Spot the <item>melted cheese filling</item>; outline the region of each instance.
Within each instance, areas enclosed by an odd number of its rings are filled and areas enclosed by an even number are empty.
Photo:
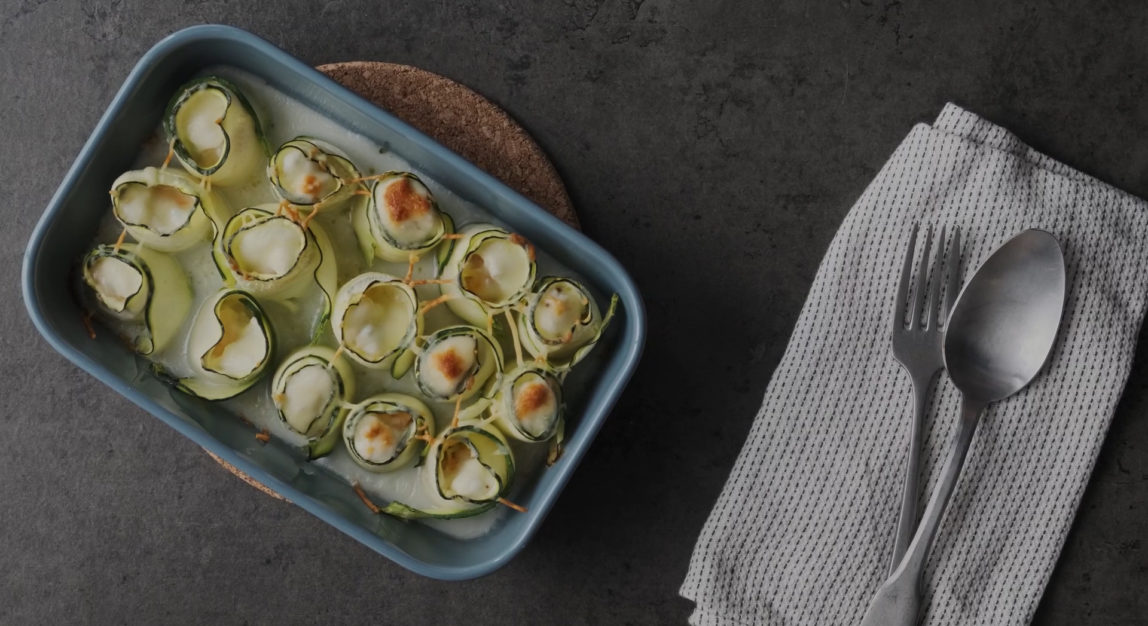
[[[371,463],[382,464],[394,458],[403,450],[413,433],[414,418],[408,412],[378,413],[372,412],[365,415],[357,421],[354,431],[353,443],[356,451],[363,459]]]
[[[338,187],[338,181],[316,158],[319,154],[307,155],[299,148],[289,148],[281,151],[277,159],[279,171],[278,181],[281,188],[287,192],[289,199],[310,204],[316,203],[336,191]]]
[[[419,374],[421,384],[439,397],[449,397],[464,391],[466,382],[478,367],[478,340],[472,335],[457,335],[438,342],[422,356]]]
[[[176,113],[175,124],[180,141],[191,157],[201,169],[211,168],[224,159],[227,146],[227,138],[222,123],[228,107],[227,97],[221,92],[215,89],[200,89],[185,100]]]
[[[223,299],[218,305],[217,312],[222,329],[222,336],[202,357],[204,368],[237,380],[242,379],[254,372],[266,359],[268,348],[268,341],[259,320],[242,302],[239,298],[234,296]]]
[[[144,296],[135,301],[131,312],[136,313],[141,310],[146,299],[143,277],[140,271],[129,263],[116,257],[99,257],[89,265],[90,282],[100,301],[111,310],[118,313],[123,312],[127,306],[128,300],[137,294]]]
[[[130,224],[141,225],[161,235],[170,235],[181,229],[190,219],[192,213],[196,208],[198,199],[193,195],[187,194],[174,187],[166,185],[146,186],[142,184],[130,183],[121,187],[116,205],[117,211],[122,220]]]
[[[491,500],[497,496],[499,489],[498,479],[492,471],[480,462],[474,449],[463,441],[449,440],[443,444],[447,448],[443,451],[442,470],[443,488],[446,495],[457,495],[470,500],[481,501]]]
[[[522,430],[534,437],[541,437],[549,430],[557,414],[558,408],[558,402],[553,390],[543,377],[535,373],[530,373],[519,377],[513,385],[512,394],[514,406],[514,416]]]
[[[290,427],[300,433],[311,437],[322,433],[308,431],[319,416],[320,417],[331,400],[337,385],[334,372],[326,366],[317,363],[304,366],[291,375],[285,382],[284,394],[278,401],[279,408]],[[321,431],[322,424],[316,424]]]
[[[589,303],[582,292],[568,283],[558,282],[549,287],[542,295],[534,311],[534,325],[540,335],[546,340],[567,342],[572,336],[572,331],[585,317]]]
[[[483,301],[491,303],[502,303],[522,290],[530,277],[530,259],[528,253],[522,246],[501,238],[491,238],[481,243],[477,249],[468,256],[462,269],[460,277],[462,287]]]
[[[285,217],[272,217],[238,231],[231,239],[230,251],[240,271],[245,274],[265,279],[283,277],[294,267],[306,244],[306,236],[299,225]]]
[[[343,320],[343,340],[346,346],[368,361],[377,362],[399,347],[409,331],[414,313],[410,299],[405,292],[396,286],[383,283],[375,283],[366,290],[358,302],[349,306]]]
[[[411,246],[428,241],[435,235],[439,217],[432,204],[429,192],[422,184],[405,177],[397,177],[379,185],[374,191],[378,217],[384,229],[400,244]]]

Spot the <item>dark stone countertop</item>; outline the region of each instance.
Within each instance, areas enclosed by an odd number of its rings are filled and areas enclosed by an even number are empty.
[[[0,622],[277,622],[683,624],[691,605],[676,596],[695,537],[735,458],[827,244],[848,209],[914,122],[927,121],[951,100],[1008,127],[1038,149],[1140,196],[1148,195],[1148,7],[1134,3],[950,2],[921,7],[899,2],[674,2],[653,0],[534,2],[281,2],[275,9],[224,1],[148,3],[9,0],[0,9],[0,124],[4,130],[0,283],[7,297],[0,301],[0,438],[0,501]],[[180,27],[206,21],[248,28],[311,64],[354,59],[381,60],[418,65],[465,83],[503,106],[537,137],[566,180],[587,232],[619,258],[645,290],[651,333],[645,359],[628,391],[532,544],[506,568],[480,580],[451,584],[420,578],[364,549],[295,506],[272,500],[229,476],[194,445],[57,356],[32,328],[19,295],[19,270],[27,238],[56,186],[130,68],[152,43]],[[1148,456],[1148,391],[1144,346],[1037,619],[1038,624],[1133,624],[1148,620]]]

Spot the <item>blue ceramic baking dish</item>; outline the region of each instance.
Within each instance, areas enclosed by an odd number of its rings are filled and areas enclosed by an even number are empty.
[[[589,446],[638,363],[645,336],[644,308],[632,280],[610,254],[486,173],[403,122],[372,105],[266,41],[233,27],[210,25],[184,29],[157,43],[136,65],[69,170],[34,231],[24,256],[23,293],[31,319],[50,344],[75,364],[195,442],[358,541],[417,574],[455,581],[484,575],[507,563],[532,537]],[[619,293],[621,313],[585,368],[592,370],[578,396],[569,400],[569,436],[564,457],[513,494],[529,512],[510,515],[481,539],[457,540],[424,526],[370,513],[347,486],[332,475],[310,468],[285,447],[255,443],[249,426],[209,403],[184,396],[157,379],[144,362],[106,332],[91,340],[83,325],[70,276],[89,243],[106,208],[107,190],[115,177],[129,168],[143,140],[156,129],[167,100],[179,85],[203,68],[226,64],[250,72],[351,130],[390,149],[456,193],[482,207],[582,276],[598,294]]]

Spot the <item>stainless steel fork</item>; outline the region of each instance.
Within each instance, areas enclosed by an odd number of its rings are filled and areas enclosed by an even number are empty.
[[[937,239],[935,259],[929,272],[930,252],[934,242],[932,226],[927,229],[915,285],[911,283],[919,227],[914,225],[905,256],[894,308],[892,336],[893,355],[912,379],[914,395],[914,414],[911,426],[908,461],[904,478],[901,508],[890,571],[896,570],[912,539],[917,525],[921,442],[929,389],[934,378],[943,368],[943,328],[959,288],[960,233],[955,227],[946,257],[946,234],[943,226]],[[941,289],[942,281],[946,282],[943,302]],[[927,289],[929,298],[923,301]]]

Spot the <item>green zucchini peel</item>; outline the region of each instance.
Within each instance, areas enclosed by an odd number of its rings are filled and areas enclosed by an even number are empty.
[[[144,356],[164,349],[173,339],[190,311],[192,295],[187,276],[178,263],[170,257],[135,244],[125,243],[118,247],[111,245],[100,245],[88,253],[82,263],[82,279],[94,293],[102,311],[118,319],[131,322],[141,322],[142,331],[132,338],[134,349]]]
[[[570,278],[546,277],[539,280],[532,292],[524,299],[524,309],[517,322],[520,337],[525,350],[552,369],[561,372],[567,371],[587,356],[598,342],[615,315],[619,299],[617,294],[613,294],[606,314],[602,315],[594,299],[582,284]]]
[[[114,216],[134,239],[146,247],[166,252],[181,251],[214,236],[223,218],[223,206],[213,193],[202,188],[185,173],[174,170],[149,167],[124,173],[113,182],[110,192]]]
[[[415,397],[397,393],[383,393],[370,397],[353,407],[342,426],[342,436],[346,448],[353,461],[362,468],[374,472],[391,472],[408,466],[418,458],[425,447],[424,438],[435,430],[435,421],[433,413],[427,405]]]
[[[223,186],[241,184],[257,176],[267,157],[266,141],[257,116],[250,103],[236,85],[218,76],[208,76],[195,79],[181,86],[166,108],[163,125],[164,132],[174,155],[186,170],[201,177],[206,183]]]
[[[402,519],[455,519],[474,516],[489,510],[501,502],[514,477],[515,467],[513,454],[504,437],[498,430],[476,424],[464,424],[440,434],[431,445],[427,453],[428,462],[420,466],[420,478],[424,483],[428,504],[416,507],[396,500],[379,511]]]
[[[356,206],[352,219],[356,237],[369,263],[372,256],[391,262],[405,262],[413,255],[418,257],[435,248],[447,232],[448,216],[440,210],[434,196],[418,176],[410,172],[388,171],[375,177],[366,205]]]
[[[483,330],[472,326],[457,325],[444,328],[421,340],[414,363],[414,376],[420,391],[433,400],[447,402],[465,400],[480,393],[485,397],[489,396],[500,380],[504,361],[501,346],[494,338]]]
[[[207,400],[219,400],[233,397],[251,387],[266,372],[275,348],[274,332],[262,308],[251,294],[237,289],[224,289],[204,302],[191,326],[187,349],[193,375],[178,380],[177,387],[181,390]]]
[[[523,238],[502,228],[488,224],[471,224],[459,230],[460,239],[456,241],[442,272],[442,279],[449,281],[441,285],[441,293],[449,298],[445,303],[456,315],[475,326],[486,327],[493,316],[514,306],[529,293],[534,283],[536,273],[535,252],[533,246]]]
[[[354,375],[347,361],[337,357],[334,351],[328,347],[311,345],[298,349],[288,356],[275,372],[271,386],[271,397],[279,419],[292,431],[307,438],[307,458],[314,459],[330,453],[340,438],[345,420],[349,411],[348,402],[354,394]]]
[[[326,212],[341,209],[356,192],[362,189],[359,171],[353,163],[332,146],[320,140],[301,136],[288,141],[281,145],[271,157],[268,167],[268,176],[274,189],[281,199],[306,215],[320,209]]]
[[[388,367],[394,359],[409,349],[423,328],[423,318],[416,293],[410,285],[395,277],[377,272],[367,272],[353,278],[339,288],[335,296],[331,324],[336,339],[354,361],[368,368],[379,369]]]

